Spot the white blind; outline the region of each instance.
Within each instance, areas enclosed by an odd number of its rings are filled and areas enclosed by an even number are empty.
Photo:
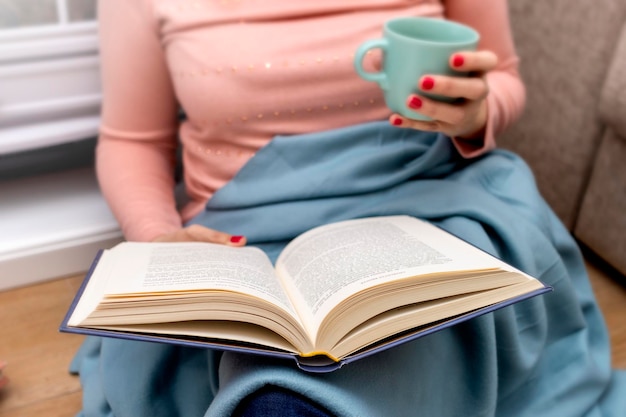
[[[92,137],[97,134],[100,104],[100,87],[96,17],[96,0],[0,0],[0,155],[42,148]]]

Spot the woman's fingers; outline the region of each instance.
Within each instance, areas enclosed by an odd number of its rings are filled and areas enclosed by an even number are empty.
[[[435,101],[422,96],[415,95],[411,95],[407,101],[407,106],[411,109],[434,120],[453,125],[461,123],[465,118],[466,114],[466,110],[465,106]]]
[[[470,100],[480,100],[487,96],[489,90],[486,81],[481,77],[454,77],[434,75],[425,75],[419,81],[419,88],[426,93],[455,98],[462,98]]]
[[[484,51],[475,51],[459,52],[452,55],[449,60],[450,67],[455,70],[464,72],[485,73],[494,69],[498,63],[498,58],[496,54],[491,51],[482,50]]]
[[[419,113],[432,119],[431,121],[425,121],[407,118],[397,114],[393,114],[389,120],[392,125],[399,127],[409,128],[427,131],[438,131],[446,134],[450,136],[462,136],[471,135],[480,130],[484,125],[486,121],[486,105],[484,100],[472,101],[466,101],[463,103],[446,103],[432,100],[422,96],[412,95],[407,102],[407,106]]]
[[[233,235],[212,229],[199,225],[192,225],[178,230],[174,232],[159,236],[153,241],[162,242],[206,242],[222,244],[233,246],[244,246],[246,243],[246,238],[243,236]]]
[[[487,122],[487,115],[486,98],[489,93],[489,86],[484,75],[495,68],[499,62],[496,54],[490,51],[466,51],[453,54],[450,58],[449,63],[450,67],[457,71],[467,74],[467,76],[452,76],[429,74],[422,76],[418,81],[418,87],[423,94],[412,94],[407,99],[406,105],[411,109],[429,118],[433,121],[424,121],[412,119],[395,114],[390,117],[389,122],[396,126],[428,131],[439,131],[450,136],[473,137],[480,134]],[[437,97],[448,97],[451,102],[436,100]]]
[[[488,92],[488,86],[482,74],[494,69],[498,62],[497,56],[492,51],[479,51],[477,52],[462,52],[454,54],[450,57],[450,66],[458,71],[471,73],[469,77],[459,77],[428,74],[421,77],[418,81],[418,87],[426,93],[439,95],[454,98],[464,98],[470,100],[480,100],[487,96]]]
[[[200,241],[225,244],[232,244],[239,245],[243,243],[244,238],[241,236],[235,236],[199,225],[195,224],[185,228],[186,234],[194,241]]]
[[[393,114],[389,117],[389,121],[392,125],[403,128],[409,128],[417,130],[426,131],[441,131],[441,124],[437,121],[425,121],[417,120],[406,118],[398,114]]]

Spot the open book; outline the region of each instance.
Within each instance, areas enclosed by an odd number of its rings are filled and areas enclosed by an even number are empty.
[[[254,247],[234,247],[205,243],[141,243],[125,242],[101,252],[94,262],[61,327],[61,331],[229,349],[294,357],[301,368],[322,372],[403,342],[550,290],[542,283],[430,223],[408,216],[386,216],[344,221],[315,228],[297,237],[284,248],[274,266],[264,252]]]

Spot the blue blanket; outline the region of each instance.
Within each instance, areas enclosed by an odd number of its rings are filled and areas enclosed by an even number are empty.
[[[288,240],[317,225],[350,218],[381,215],[406,214],[427,219],[542,280],[555,291],[349,364],[329,374],[309,374],[298,369],[293,361],[244,354],[111,339],[87,338],[72,364],[72,371],[79,373],[84,389],[84,417],[229,416],[241,399],[268,383],[301,393],[339,416],[385,416],[622,417],[626,416],[626,372],[611,370],[609,339],[576,244],[540,196],[528,167],[515,155],[499,149],[471,162],[460,157],[446,136],[394,128],[383,122],[314,134],[276,138],[244,167],[234,180],[221,189],[192,222],[246,236],[251,244],[261,247],[274,259]]]

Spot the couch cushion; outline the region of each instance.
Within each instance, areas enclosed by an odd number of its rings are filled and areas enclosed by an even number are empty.
[[[603,87],[599,109],[602,120],[618,133],[621,137],[626,138],[626,23],[622,29],[619,42],[616,47],[613,59],[609,69],[605,83]]]
[[[626,276],[626,180],[626,140],[619,137],[613,130],[609,129],[605,135],[595,160],[594,168],[581,209],[575,230],[576,237],[596,253],[607,261]]]
[[[598,101],[624,20],[626,0],[515,0],[509,2],[511,20],[518,52],[521,58],[521,73],[527,87],[527,107],[520,121],[497,140],[499,144],[520,154],[532,167],[543,195],[568,227],[573,227],[595,154],[599,145],[604,127],[598,116]]]

